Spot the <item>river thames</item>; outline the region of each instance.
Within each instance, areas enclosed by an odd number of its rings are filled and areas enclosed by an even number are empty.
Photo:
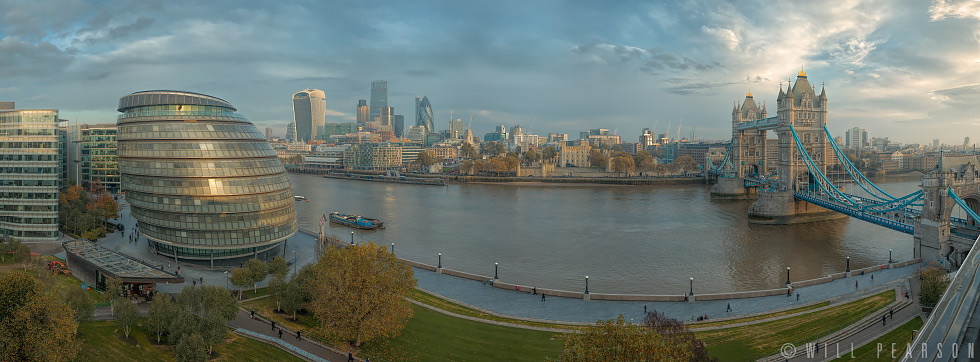
[[[845,257],[850,256],[852,269],[887,262],[889,248],[896,259],[905,260],[913,256],[912,236],[850,218],[799,225],[756,225],[747,223],[747,209],[753,201],[711,200],[708,185],[627,186],[535,184],[456,184],[440,187],[329,179],[314,175],[290,174],[294,194],[308,197],[311,202],[296,202],[301,229],[317,230],[320,216],[335,211],[383,219],[386,229],[373,231],[355,230],[355,242],[371,241],[394,246],[399,257],[435,265],[440,252],[444,268],[491,276],[498,261],[501,281],[572,291],[584,290],[584,276],[589,275],[589,290],[600,293],[685,294],[692,276],[696,293],[728,292],[784,287],[787,266],[791,267],[791,280],[810,279],[845,270]],[[904,195],[918,189],[918,175],[875,180],[884,190]],[[326,233],[348,241],[352,229],[327,222]]]

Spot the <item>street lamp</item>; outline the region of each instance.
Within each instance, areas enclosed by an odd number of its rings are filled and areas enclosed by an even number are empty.
[[[395,243],[391,243],[391,253],[394,254],[394,249]]]
[[[850,258],[848,255],[846,258],[846,269],[845,271],[849,273],[850,271],[849,265],[850,259]]]
[[[354,245],[354,231],[351,231],[351,243],[349,244]]]
[[[689,295],[693,296],[693,284],[694,278],[692,277],[690,277],[690,288]]]
[[[499,263],[497,262],[495,262],[495,274],[494,279],[499,279],[498,274],[498,269]]]
[[[787,273],[787,278],[786,285],[789,286],[791,284],[790,279],[790,268],[788,265],[786,269]]]
[[[587,274],[585,277],[585,294],[589,294],[588,287],[589,276]]]
[[[442,256],[441,252],[439,253],[438,254],[438,268],[442,269],[441,260],[441,256]]]
[[[892,249],[889,249],[889,256],[888,263],[892,263],[893,262],[892,255]]]
[[[230,289],[228,283],[229,278],[227,269],[226,271],[224,271],[225,276],[226,274],[226,289]]]

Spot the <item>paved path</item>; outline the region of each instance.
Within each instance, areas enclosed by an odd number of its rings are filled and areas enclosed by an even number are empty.
[[[793,297],[777,296],[730,300],[687,302],[647,302],[625,301],[586,301],[577,299],[548,296],[543,303],[537,295],[491,287],[483,283],[419,269],[414,269],[419,287],[452,299],[497,313],[525,318],[590,323],[602,319],[611,319],[622,313],[627,320],[638,322],[644,317],[644,306],[680,320],[690,320],[693,316],[705,314],[714,319],[725,317],[757,313],[786,308],[839,297],[850,298],[865,289],[914,275],[917,265],[882,270],[862,275],[839,279],[833,282],[800,288],[794,292]],[[725,312],[729,302],[734,312]],[[796,291],[800,294],[800,301],[796,300]],[[859,286],[857,291],[854,285],[856,280]]]
[[[320,344],[311,342],[305,336],[301,339],[297,339],[294,332],[286,328],[282,328],[283,332],[282,341],[331,362],[345,362],[348,360],[346,354],[342,355],[329,349],[325,348]],[[227,323],[232,329],[241,328],[272,338],[279,339],[278,331],[280,327],[276,325],[276,330],[272,329],[270,324],[258,318],[254,319],[250,318],[250,314],[240,309],[236,319]]]

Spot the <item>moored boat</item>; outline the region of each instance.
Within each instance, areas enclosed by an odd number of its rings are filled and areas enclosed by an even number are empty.
[[[344,214],[337,212],[332,212],[329,216],[330,222],[344,225],[355,228],[368,230],[370,229],[383,228],[383,221],[377,219],[364,217],[360,215],[354,215]]]

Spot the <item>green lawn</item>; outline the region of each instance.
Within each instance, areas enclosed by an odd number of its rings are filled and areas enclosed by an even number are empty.
[[[584,328],[583,326],[553,323],[536,322],[510,318],[500,317],[482,312],[468,307],[457,304],[430,294],[420,290],[415,290],[414,296],[410,298],[427,305],[442,309],[449,312],[493,321],[497,321],[521,325],[552,328],[559,329],[580,329]]]
[[[844,357],[839,358],[833,361],[896,361],[901,359],[906,351],[907,344],[912,342],[913,331],[921,328],[924,323],[921,318],[917,317],[879,338],[854,350],[853,357],[849,353]],[[895,358],[892,358],[892,346],[894,343],[894,352]],[[881,346],[881,352],[878,351],[879,345]]]
[[[781,345],[785,343],[794,343],[801,345],[804,340],[812,340],[828,334],[853,323],[888,305],[896,299],[894,289],[870,297],[831,308],[794,317],[744,326],[709,331],[695,332],[696,337],[704,342],[710,355],[722,361],[736,361],[755,360],[778,352]]]
[[[364,345],[361,354],[390,361],[533,361],[538,362],[543,361],[548,357],[557,357],[563,346],[560,335],[556,333],[506,327],[452,317],[418,306],[414,306],[415,314],[398,336],[385,340],[373,341]]]
[[[85,322],[79,328],[79,339],[83,343],[75,362],[137,361],[174,361],[172,345],[155,345],[155,336],[149,335],[139,327],[132,329],[128,340],[124,338],[122,329],[118,327],[114,321],[106,322]],[[272,345],[236,335],[232,333],[228,333],[225,343],[215,346],[215,357],[210,361],[232,361],[236,362],[247,361],[302,361],[302,360]]]
[[[689,324],[689,328],[702,328],[722,326],[754,321],[782,316],[802,312],[819,308],[829,305],[829,301],[817,303],[812,305],[791,309],[780,312],[759,315],[748,317],[727,320],[714,322],[700,323],[695,323]]]

